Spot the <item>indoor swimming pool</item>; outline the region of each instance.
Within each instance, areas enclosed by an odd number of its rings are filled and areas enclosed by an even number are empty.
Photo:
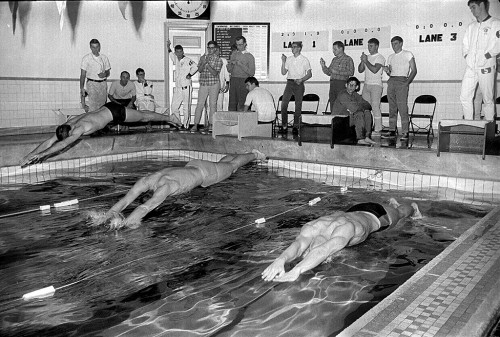
[[[92,224],[89,215],[109,209],[141,177],[169,166],[183,166],[188,159],[148,156],[113,162],[92,162],[88,165],[60,167],[53,171],[35,171],[2,180],[0,195],[2,235],[0,239],[0,334],[8,336],[334,336],[392,292],[492,209],[490,204],[464,203],[447,200],[437,200],[433,192],[359,188],[353,182],[349,188],[312,179],[290,178],[288,174],[264,164],[250,163],[226,180],[207,188],[197,188],[186,194],[170,198],[146,217],[138,230],[112,231]],[[402,220],[394,229],[373,234],[365,243],[342,250],[329,261],[304,274],[295,282],[287,284],[267,283],[261,280],[260,273],[292,242],[304,223],[338,210],[343,210],[359,202],[384,202],[392,196],[401,201],[418,203],[424,218],[417,220]],[[23,294],[51,285],[58,289],[53,297],[29,301],[20,300]],[[79,204],[42,211],[36,210],[41,206],[72,199],[80,200]],[[147,194],[139,198],[124,211],[125,215],[147,198]],[[262,228],[255,226],[254,221],[260,218],[268,219]],[[307,203],[318,196],[322,200],[312,207]]]

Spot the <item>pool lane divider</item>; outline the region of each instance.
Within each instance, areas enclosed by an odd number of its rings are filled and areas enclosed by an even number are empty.
[[[27,210],[18,212],[11,213],[3,215],[0,215],[0,218],[4,218],[23,214],[30,213],[38,211],[45,211],[50,210],[51,207],[56,208],[69,206],[77,204],[80,202],[86,201],[94,199],[108,196],[121,193],[128,191],[129,190],[119,190],[121,191],[117,191],[113,192],[92,197],[82,199],[78,200],[79,199],[73,199],[55,203],[51,206],[50,204],[46,205],[42,205],[37,208]]]

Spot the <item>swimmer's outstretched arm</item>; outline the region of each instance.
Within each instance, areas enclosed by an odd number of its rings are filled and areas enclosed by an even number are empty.
[[[320,264],[327,259],[330,255],[335,253],[347,246],[349,242],[355,234],[355,229],[353,225],[349,224],[347,225],[339,226],[333,231],[332,236],[328,241],[312,249],[306,257],[291,270],[288,272],[275,278],[274,281],[279,282],[293,282],[304,272],[312,269]]]
[[[28,154],[21,160],[20,165],[23,166],[27,164],[30,160],[43,151],[49,148],[55,143],[57,142],[57,138],[55,134],[52,137],[43,142],[39,145],[32,151]]]
[[[171,181],[170,183],[162,185],[158,188],[150,199],[143,204],[137,207],[121,225],[125,227],[132,228],[137,228],[140,224],[142,218],[146,215],[152,210],[159,206],[167,197],[175,193],[179,189],[179,185],[176,181]]]
[[[116,216],[138,197],[141,194],[148,191],[150,187],[146,183],[145,178],[141,178],[140,180],[136,182],[126,195],[115,204],[105,215],[102,221],[103,222]]]
[[[311,244],[313,237],[308,235],[307,230],[305,234],[303,229],[299,235],[291,245],[269,266],[262,272],[262,278],[266,281],[272,281],[284,275],[285,273],[284,264],[293,260],[301,255],[307,248]]]

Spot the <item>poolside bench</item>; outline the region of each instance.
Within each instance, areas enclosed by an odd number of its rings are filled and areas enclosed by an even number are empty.
[[[349,116],[329,115],[301,115],[299,123],[298,145],[301,146],[303,142],[330,143],[331,148],[333,148],[335,144],[351,144],[356,143],[356,138],[353,129],[349,124]]]
[[[261,137],[272,137],[272,123],[262,124],[258,124],[258,116],[257,112],[251,111],[247,112],[233,111],[218,111],[214,113],[213,119],[212,136],[215,139],[217,135],[236,135],[240,141],[242,137],[256,136]]]
[[[461,119],[457,120],[440,120],[438,127],[438,143],[437,156],[440,156],[440,152],[453,152],[476,153],[482,154],[482,159],[485,160],[486,151],[494,141],[495,135],[495,122],[486,120],[468,120]]]

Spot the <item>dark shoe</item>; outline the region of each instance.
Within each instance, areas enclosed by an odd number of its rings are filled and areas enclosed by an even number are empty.
[[[385,132],[381,133],[381,138],[394,138],[396,136],[396,132],[394,131],[387,131],[389,132]]]
[[[298,132],[298,128],[294,127],[292,130],[292,134],[294,135],[298,135],[299,131]]]
[[[280,127],[278,131],[279,134],[287,134],[288,132],[287,128]]]

